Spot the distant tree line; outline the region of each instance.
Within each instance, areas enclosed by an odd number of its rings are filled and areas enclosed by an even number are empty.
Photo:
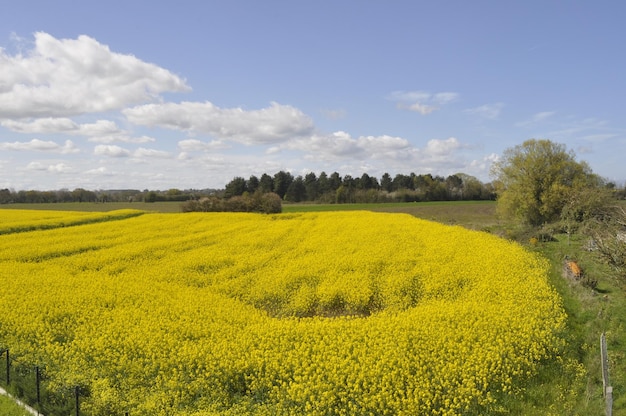
[[[0,204],[21,203],[48,203],[81,202],[99,203],[114,202],[144,202],[148,203],[167,201],[177,202],[196,201],[205,198],[215,201],[215,198],[229,199],[248,195],[274,193],[283,201],[290,202],[346,203],[414,202],[431,201],[480,200],[496,200],[499,181],[484,183],[470,175],[459,173],[446,177],[428,174],[397,174],[393,177],[386,173],[379,179],[364,172],[360,177],[322,172],[318,175],[312,172],[305,175],[295,176],[285,171],[280,171],[272,175],[265,173],[259,177],[252,175],[247,179],[238,176],[234,178],[222,189],[192,189],[144,190],[128,189],[95,191],[79,188],[72,190],[65,189],[48,191],[0,189]],[[606,184],[616,199],[626,199],[626,188],[621,188],[610,182]],[[232,205],[241,210],[241,205],[235,200]]]
[[[253,175],[246,179],[242,177],[235,177],[225,187],[222,195],[226,198],[257,193],[275,193],[283,200],[289,202],[354,203],[403,202],[473,200],[495,200],[495,193],[492,185],[483,183],[475,177],[461,173],[445,177],[428,174],[397,174],[393,177],[386,172],[380,179],[364,173],[359,177],[343,176],[336,172],[329,175],[323,171],[318,175],[312,172],[305,175],[293,176],[290,172],[280,171],[271,176],[265,173],[259,177]]]
[[[7,189],[0,189],[0,204],[19,203],[54,203],[77,202],[103,203],[108,202],[135,202],[184,201],[201,198],[220,193],[218,190],[209,189],[201,190],[187,190],[171,189],[163,191],[159,190],[142,190],[144,191],[130,189],[118,190],[104,190],[92,191],[81,188],[77,188],[73,190],[64,189],[51,191],[25,190],[15,191]]]

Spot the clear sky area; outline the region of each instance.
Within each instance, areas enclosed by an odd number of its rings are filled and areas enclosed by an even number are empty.
[[[488,183],[490,166],[505,150],[534,137],[563,144],[598,174],[620,185],[626,180],[626,1],[397,1],[343,0],[97,1],[14,1],[2,1],[0,8],[0,188],[19,189],[190,189],[221,188],[232,179],[286,170],[295,176],[323,172],[359,177],[364,173],[379,178],[385,173],[449,175],[462,172]]]

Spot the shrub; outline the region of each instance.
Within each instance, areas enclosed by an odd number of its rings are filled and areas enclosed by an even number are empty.
[[[181,205],[181,212],[242,212],[277,213],[282,212],[282,202],[279,196],[274,193],[256,193],[251,196],[246,194],[225,199],[214,196],[206,197],[199,200],[191,200],[187,201]]]

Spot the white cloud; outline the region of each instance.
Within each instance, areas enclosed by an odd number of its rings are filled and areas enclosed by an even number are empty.
[[[455,137],[451,137],[445,140],[433,139],[428,141],[424,153],[428,155],[435,156],[447,155],[452,153],[463,146],[461,144]]]
[[[108,120],[98,120],[92,123],[79,124],[68,118],[59,118],[47,117],[36,119],[31,121],[5,120],[0,120],[0,125],[16,132],[23,133],[60,133],[76,135],[93,136],[97,136],[119,134],[123,132],[117,126],[115,122]]]
[[[544,121],[549,118],[556,114],[556,112],[552,111],[547,111],[545,112],[540,112],[535,114],[528,119],[517,123],[514,125],[517,127],[529,127]]]
[[[121,109],[127,106],[155,100],[162,92],[174,92],[190,90],[184,80],[157,65],[144,62],[133,56],[112,52],[108,47],[85,35],[80,36],[76,39],[57,39],[47,33],[39,32],[35,34],[35,44],[34,49],[25,54],[10,55],[0,48],[0,119],[23,118],[59,117]]]
[[[179,104],[171,103],[142,105],[122,111],[130,122],[139,125],[159,127],[205,134],[224,140],[230,140],[249,145],[260,144],[278,143],[293,138],[311,134],[314,128],[312,120],[297,108],[272,102],[270,106],[262,109],[249,111],[238,108],[221,108],[209,102],[183,102]]]
[[[423,91],[395,91],[386,96],[390,100],[396,102],[396,108],[417,112],[423,115],[426,115],[438,110],[445,105],[458,100],[460,94],[452,92],[447,92],[431,93]]]
[[[421,91],[394,91],[388,95],[388,99],[392,101],[415,102],[427,101],[432,98],[432,94],[427,92]]]
[[[110,120],[98,120],[92,123],[87,123],[79,124],[68,118],[58,118],[48,117],[36,119],[30,121],[12,120],[1,120],[0,125],[16,132],[26,134],[32,133],[47,134],[67,134],[77,136],[86,136],[90,142],[108,144],[117,142],[128,143],[147,143],[156,141],[153,137],[145,136],[133,137],[127,132],[119,128],[115,122]]]
[[[133,156],[139,158],[170,158],[171,154],[168,152],[154,149],[150,149],[144,148],[143,147],[138,149],[133,152]]]
[[[228,147],[225,143],[220,140],[213,140],[209,142],[205,142],[195,139],[186,139],[178,142],[178,147],[184,152],[212,151],[226,148]]]
[[[98,156],[119,157],[127,157],[131,155],[130,151],[119,146],[113,145],[97,145],[94,149],[94,154]]]
[[[472,160],[469,166],[469,171],[475,171],[480,173],[489,172],[492,164],[497,162],[500,158],[500,156],[494,153],[485,156],[479,160]]]
[[[116,135],[124,133],[116,124],[116,123],[110,120],[98,120],[93,123],[80,124],[78,130],[77,134],[88,136],[99,136]]]
[[[438,107],[434,106],[424,105],[426,104],[415,103],[410,105],[406,105],[401,103],[399,103],[397,108],[403,109],[407,109],[411,111],[417,112],[423,115],[426,115],[431,113],[434,111],[439,109]]]
[[[33,139],[27,142],[0,142],[0,150],[15,151],[35,151],[55,153],[64,154],[77,153],[81,151],[75,147],[74,143],[70,140],[66,140],[64,144],[61,145],[53,141],[45,141],[37,139]]]
[[[26,167],[27,170],[34,171],[45,171],[53,173],[70,173],[74,170],[72,168],[64,163],[59,163],[51,165],[47,165],[40,162],[34,161],[29,163]]]
[[[91,137],[87,140],[90,142],[101,143],[108,144],[117,142],[128,143],[148,143],[157,141],[154,137],[146,136],[133,137],[123,133],[123,134],[95,137]]]
[[[40,162],[30,162],[26,167],[27,170],[36,170],[43,171],[47,170],[47,167],[43,164]]]
[[[477,107],[464,110],[465,113],[482,118],[486,119],[493,120],[498,118],[504,105],[503,103],[496,103],[494,104],[487,104]]]
[[[112,171],[111,173],[106,167],[102,166],[100,166],[100,167],[92,169],[90,169],[84,172],[85,174],[90,175],[112,175]]]
[[[382,136],[363,136],[359,137],[358,142],[361,147],[371,153],[373,159],[382,159],[386,160],[399,159],[407,159],[413,151],[411,144],[405,139],[398,137],[384,135]]]
[[[404,158],[411,149],[410,143],[406,140],[402,138],[389,136],[385,135],[381,136],[362,136],[358,138],[353,138],[347,133],[342,131],[338,131],[333,133],[324,135],[320,134],[312,135],[311,137],[292,140],[284,144],[279,147],[271,148],[269,154],[276,153],[283,149],[288,150],[298,150],[306,153],[305,158],[313,160],[319,159],[328,160],[338,160],[342,158],[357,159],[357,160],[368,159],[386,159],[396,157]]]
[[[48,171],[55,173],[70,173],[74,170],[71,167],[63,163],[57,163],[59,164],[51,165],[48,167]]]

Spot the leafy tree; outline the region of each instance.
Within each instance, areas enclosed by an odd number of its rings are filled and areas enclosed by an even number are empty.
[[[449,198],[450,199],[454,200],[458,199],[462,199],[463,189],[463,182],[462,178],[458,175],[450,175],[445,180],[448,192]]]
[[[148,191],[144,199],[145,202],[149,203],[153,203],[157,201],[158,196],[156,192],[154,191]]]
[[[292,174],[288,172],[282,171],[278,171],[274,176],[274,192],[282,198],[284,198],[287,191],[294,179]]]
[[[412,184],[412,188],[419,191],[425,195],[433,185],[434,180],[431,174],[424,174],[422,175],[418,175],[413,178]]]
[[[315,173],[311,172],[305,175],[304,182],[306,190],[306,199],[311,201],[316,200],[319,194],[319,185],[318,180]]]
[[[485,185],[479,180],[476,177],[462,173],[457,173],[455,176],[461,179],[462,184],[461,193],[461,199],[466,200],[471,200],[490,199],[489,192],[485,190]]]
[[[410,176],[402,174],[396,174],[392,182],[392,190],[397,191],[395,190],[404,189],[414,189],[412,181]]]
[[[292,181],[287,190],[284,198],[291,202],[300,202],[305,200],[307,195],[305,183],[301,175],[299,175]]]
[[[444,179],[440,177],[436,177],[435,179],[426,193],[426,200],[431,201],[443,201],[448,199],[448,191]]]
[[[622,205],[614,204],[606,207],[605,211],[606,215],[597,218],[593,221],[588,233],[592,236],[595,245],[599,253],[609,265],[615,268],[622,278],[626,278],[626,208]]]
[[[4,204],[8,203],[13,202],[13,199],[12,194],[10,190],[5,188],[6,189],[0,189],[0,204]]]
[[[251,175],[247,182],[246,183],[246,190],[250,193],[252,194],[256,192],[259,187],[260,180],[254,175]]]
[[[259,181],[259,183],[258,190],[262,193],[266,193],[273,192],[274,186],[274,182],[273,178],[269,175],[265,173],[264,172]]]
[[[347,203],[351,202],[350,199],[350,191],[343,184],[339,186],[335,192],[335,202],[338,203]]]
[[[246,190],[246,180],[242,177],[236,177],[226,185],[224,195],[227,199],[235,196],[241,196]]]
[[[498,212],[506,217],[518,219],[530,225],[537,225],[557,221],[567,203],[575,193],[587,188],[598,188],[602,181],[594,174],[585,162],[577,162],[573,151],[567,151],[565,146],[548,140],[540,140],[532,139],[505,151],[502,158],[492,166],[492,174],[495,178],[495,183],[498,203],[497,208]]]
[[[328,181],[329,183],[329,191],[336,191],[342,184],[342,178],[339,174],[338,172],[333,172],[330,176]]]
[[[317,180],[318,186],[318,190],[319,194],[324,194],[331,191],[329,180],[328,176],[327,176],[326,172],[322,171],[319,176]]]
[[[389,192],[393,191],[392,190],[392,179],[389,173],[384,173],[381,178],[381,182],[380,183],[382,190]]]
[[[82,188],[77,188],[72,191],[72,194],[74,201],[81,202],[93,202],[97,201],[97,196],[95,192],[86,190]],[[42,202],[44,201],[39,201]]]
[[[362,173],[362,177],[356,180],[356,185],[357,189],[374,189],[378,188],[378,182],[376,178],[370,176],[366,173]]]

